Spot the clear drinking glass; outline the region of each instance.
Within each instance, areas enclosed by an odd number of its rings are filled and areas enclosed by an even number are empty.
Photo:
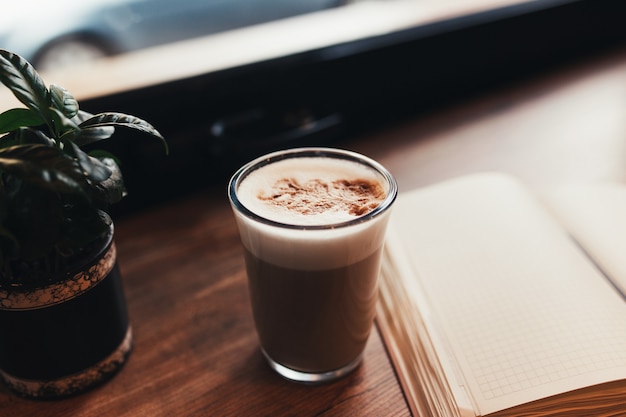
[[[262,351],[272,368],[287,379],[303,382],[318,382],[336,379],[355,369],[360,362],[375,316],[381,255],[389,213],[397,194],[397,182],[382,165],[360,154],[343,150],[327,148],[299,148],[272,153],[254,160],[239,169],[230,180],[229,197],[235,215],[244,249],[251,304]],[[378,194],[378,202],[366,202],[366,194],[372,193],[372,186]],[[347,213],[335,208],[335,203],[351,212]],[[311,189],[314,199],[307,195]]]

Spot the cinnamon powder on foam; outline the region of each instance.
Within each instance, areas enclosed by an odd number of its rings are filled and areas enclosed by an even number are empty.
[[[342,179],[330,181],[326,181],[319,179],[312,179],[301,183],[296,178],[282,178],[276,181],[269,195],[262,191],[256,196],[262,201],[273,206],[304,215],[313,215],[328,212],[343,212],[355,216],[361,216],[373,210],[383,201],[386,195],[384,190],[379,182],[366,179]]]

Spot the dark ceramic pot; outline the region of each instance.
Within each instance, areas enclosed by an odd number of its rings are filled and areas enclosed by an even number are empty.
[[[104,382],[113,376],[125,363],[132,349],[132,337],[120,275],[116,260],[116,250],[113,240],[113,226],[109,234],[92,256],[81,265],[48,285],[24,290],[0,286],[0,376],[11,390],[21,396],[36,399],[55,399],[77,394]]]

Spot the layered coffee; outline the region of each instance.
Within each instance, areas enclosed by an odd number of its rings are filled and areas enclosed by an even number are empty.
[[[263,350],[270,361],[304,374],[320,374],[332,372],[355,362],[363,351],[373,322],[377,297],[377,280],[388,212],[381,209],[381,205],[389,205],[395,195],[395,185],[377,169],[360,161],[327,156],[304,156],[280,159],[253,169],[237,183],[235,212],[245,252],[250,294],[256,326]]]
[[[237,197],[242,205],[259,217],[280,224],[273,226],[239,215],[243,243],[253,255],[279,267],[310,270],[327,270],[356,263],[374,252],[377,248],[373,242],[381,242],[386,225],[356,224],[352,227],[335,227],[364,217],[373,210],[387,197],[388,187],[381,175],[373,169],[353,161],[327,157],[299,157],[277,161],[252,171],[237,187]],[[303,234],[299,226],[308,230]],[[279,227],[286,224],[293,227]]]

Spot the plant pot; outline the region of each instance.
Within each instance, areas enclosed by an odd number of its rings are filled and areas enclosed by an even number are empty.
[[[25,290],[0,285],[0,376],[9,388],[20,396],[36,399],[55,399],[77,394],[104,382],[114,375],[125,363],[132,348],[132,336],[119,271],[116,260],[116,250],[113,240],[113,226],[96,250],[75,268],[47,285]]]

